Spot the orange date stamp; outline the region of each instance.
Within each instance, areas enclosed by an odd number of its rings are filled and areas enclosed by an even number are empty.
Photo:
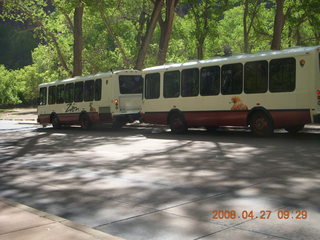
[[[237,211],[235,210],[216,210],[212,211],[211,219],[215,219],[219,220],[224,219],[269,219],[272,217],[279,219],[287,220],[288,219],[295,219],[300,220],[307,219],[308,217],[308,212],[305,210],[275,210],[277,211],[265,210],[258,211],[250,210]]]

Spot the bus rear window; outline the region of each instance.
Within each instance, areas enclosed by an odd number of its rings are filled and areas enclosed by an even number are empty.
[[[142,94],[143,80],[141,76],[127,75],[121,75],[123,76],[119,76],[119,81],[120,93],[123,94]]]

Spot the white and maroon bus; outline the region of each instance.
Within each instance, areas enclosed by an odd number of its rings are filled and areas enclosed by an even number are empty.
[[[309,123],[320,122],[320,46],[294,48],[278,51],[272,51],[217,58],[213,59],[152,67],[143,70],[144,84],[144,91],[142,105],[142,115],[143,121],[148,123],[169,125],[172,131],[177,133],[186,131],[188,127],[204,127],[213,129],[219,126],[249,126],[256,135],[268,135],[278,128],[284,128],[289,132],[296,132],[303,129],[304,125]]]
[[[54,128],[59,128],[63,125],[79,125],[84,129],[90,128],[93,124],[104,123],[109,123],[116,127],[120,127],[128,122],[139,119],[139,113],[141,110],[141,105],[143,81],[141,76],[141,72],[134,70],[122,70],[120,71],[77,77],[60,81],[40,84],[39,88],[38,122],[44,126],[52,124]]]

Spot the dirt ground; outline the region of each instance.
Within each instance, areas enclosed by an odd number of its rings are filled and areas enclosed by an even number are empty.
[[[14,109],[0,109],[0,120],[21,120],[32,121],[36,121],[37,117],[37,109],[35,108],[16,108]]]

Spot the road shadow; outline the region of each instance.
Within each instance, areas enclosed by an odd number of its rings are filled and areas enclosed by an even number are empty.
[[[111,209],[131,209],[133,216],[212,198],[225,194],[234,199],[244,197],[238,189],[255,188],[248,197],[253,199],[264,198],[276,202],[278,206],[289,206],[299,209],[308,207],[319,210],[320,174],[320,159],[318,154],[320,135],[306,132],[295,135],[290,135],[280,131],[270,138],[255,138],[248,130],[232,129],[222,129],[212,134],[202,130],[190,130],[187,134],[175,135],[162,128],[127,127],[119,130],[104,128],[96,128],[87,132],[75,127],[58,130],[50,128],[39,128],[21,137],[19,132],[3,134],[2,138],[9,138],[5,145],[1,145],[0,196],[9,198],[62,217],[73,219],[97,218],[101,209],[108,209],[110,218],[104,216],[103,224],[130,218],[131,214],[121,214]],[[229,207],[225,202],[216,200],[217,206],[221,209]],[[93,226],[100,225],[94,221]]]

